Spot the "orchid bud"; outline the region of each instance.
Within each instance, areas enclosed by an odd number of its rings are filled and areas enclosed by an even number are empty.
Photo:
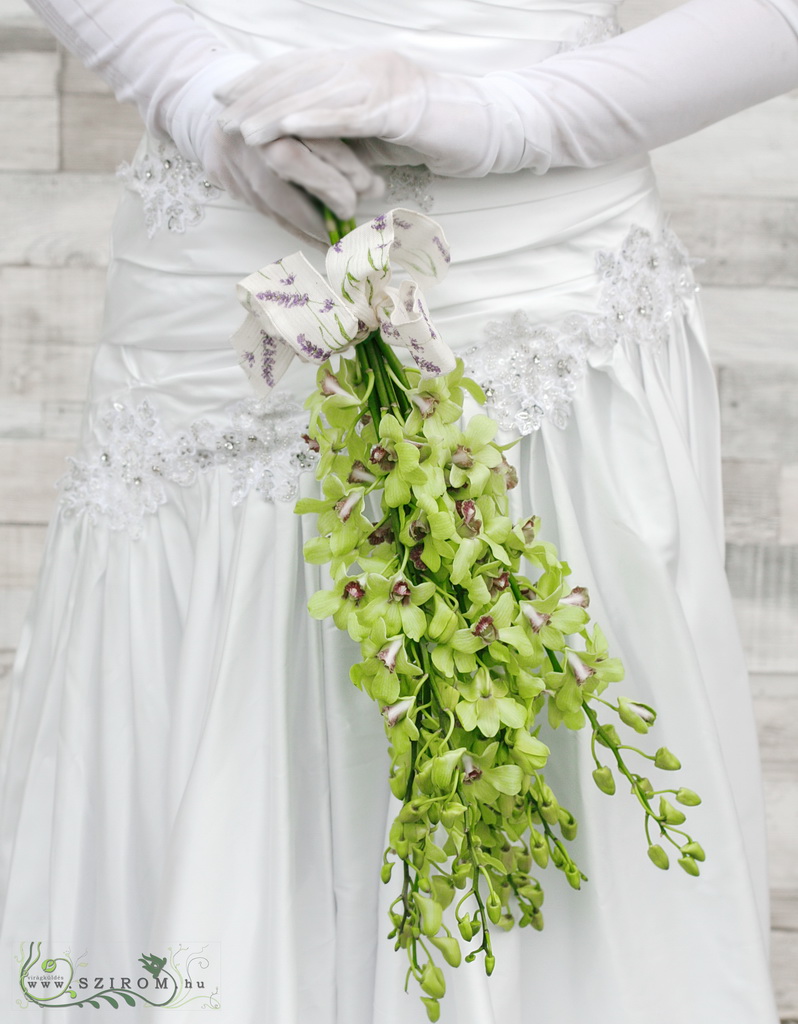
[[[417,842],[425,837],[429,829],[424,822],[409,822],[404,824],[404,836],[412,843]]]
[[[458,928],[462,937],[466,941],[470,941],[473,936],[473,931],[470,919],[467,916],[458,920]]]
[[[647,797],[652,797],[654,793],[653,785],[647,777],[639,777],[637,783],[639,790]],[[634,793],[634,786],[631,791]]]
[[[675,755],[665,747],[661,747],[656,752],[654,763],[656,767],[666,770],[677,770],[681,768],[681,763]]]
[[[621,745],[621,740],[614,725],[602,725],[601,731],[596,733],[596,738],[599,743],[606,747],[616,747]]]
[[[448,831],[455,822],[459,820],[466,811],[466,807],[462,804],[458,802],[454,802],[447,805],[445,809],[441,812],[440,820]]]
[[[616,785],[613,773],[608,766],[603,766],[594,770],[592,774],[594,780],[598,788],[604,793],[608,795],[614,795],[616,791]]]
[[[545,844],[538,846],[534,846],[531,851],[534,861],[541,869],[545,869],[547,867],[550,858],[548,845],[544,843]]]
[[[571,863],[566,866],[565,871],[566,879],[571,887],[578,890],[581,888],[581,873],[576,865]]]
[[[440,950],[448,964],[453,967],[458,967],[461,962],[461,951],[459,942],[454,936],[436,936],[430,938],[430,942]]]
[[[688,806],[696,806],[701,803],[701,799],[699,795],[690,789],[680,788],[675,795],[676,800],[683,805]]]
[[[452,873],[452,879],[455,885],[459,889],[464,888],[468,881],[470,876],[470,867],[467,863],[458,864]]]
[[[402,772],[400,774],[389,776],[389,786],[393,795],[398,799],[403,799],[407,786],[407,780],[406,773]]]
[[[693,858],[698,861],[704,862],[705,858],[705,853],[700,844],[694,841],[691,841],[683,846],[681,849],[682,854]]]
[[[535,884],[529,884],[524,886],[520,891],[534,909],[539,909],[542,905],[545,894],[539,883],[535,882]]]
[[[491,975],[494,969],[495,965],[495,958],[492,954],[487,954],[484,961],[486,973],[489,977]]]
[[[688,874],[696,877],[700,875],[700,870],[698,865],[692,857],[683,857],[678,859],[679,864]]]
[[[436,901],[419,895],[418,893],[414,893],[413,897],[421,916],[421,929],[426,936],[435,936],[440,929],[442,921],[442,908]]]
[[[536,910],[531,916],[530,923],[533,928],[538,931],[542,931],[544,926],[544,918],[542,913],[540,910]]]
[[[444,976],[442,970],[430,961],[423,966],[420,982],[422,990],[432,997],[437,999],[442,998],[445,994],[446,989]]]
[[[578,828],[578,824],[572,813],[561,807],[558,813],[558,818],[562,835],[568,841],[573,840],[576,836]]]
[[[488,896],[486,902],[486,907],[489,919],[494,924],[498,924],[502,911],[502,906],[500,898],[495,892],[491,892]]]
[[[381,881],[386,884],[390,881],[392,871],[393,867],[393,862],[384,862],[381,868]]]
[[[532,857],[530,853],[519,852],[516,859],[517,869],[525,874],[527,874],[531,869],[532,861]]]
[[[560,810],[559,805],[553,792],[547,784],[543,783],[540,786],[540,799],[538,803],[538,811],[540,815],[548,824],[553,825],[557,824]]]
[[[654,844],[648,847],[648,855],[651,861],[659,868],[666,871],[669,867],[669,859],[667,854],[663,848],[658,844]]]
[[[434,999],[422,996],[421,1000],[425,1007],[428,1019],[430,1021],[434,1023],[440,1020],[440,1005],[437,999]]]
[[[647,732],[655,717],[654,711],[646,705],[631,701],[625,698],[618,698],[618,714],[622,721],[637,732],[642,734]]]
[[[659,816],[666,824],[673,825],[678,825],[683,823],[686,819],[685,814],[676,808],[664,797],[660,797],[659,806]]]

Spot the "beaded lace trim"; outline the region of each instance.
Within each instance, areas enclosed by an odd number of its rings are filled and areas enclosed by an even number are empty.
[[[596,44],[621,34],[622,30],[615,13],[604,17],[596,16],[587,17],[575,40],[562,42],[558,48],[557,53],[565,52]]]
[[[387,171],[386,178],[386,191],[385,196],[390,205],[410,202],[423,212],[429,213],[434,204],[434,196],[432,192],[432,182],[439,178],[431,172],[424,164],[414,166],[396,166]]]
[[[546,419],[561,429],[566,425],[578,379],[583,375],[590,349],[605,349],[620,342],[635,343],[656,352],[667,342],[673,317],[697,291],[692,271],[692,261],[674,233],[667,229],[656,239],[641,226],[633,226],[618,251],[598,251],[595,266],[601,281],[597,315],[570,313],[558,327],[534,324],[522,310],[486,326],[487,341],[464,352],[465,371],[480,383],[488,398],[489,412],[503,428],[524,435],[534,432]]]
[[[99,429],[86,458],[70,458],[71,468],[56,484],[61,493],[60,508],[66,518],[85,514],[93,523],[102,522],[113,530],[128,530],[133,537],[140,536],[145,514],[153,513],[167,501],[168,485],[192,486],[199,473],[215,467],[226,468],[232,476],[232,503],[237,506],[252,490],[268,501],[292,501],[297,495],[299,474],[313,467],[318,457],[309,449],[302,435],[307,426],[307,415],[293,399],[283,394],[260,399],[244,399],[230,406],[227,424],[215,424],[205,419],[195,420],[187,429],[167,435],[152,404],[148,400],[129,406],[117,400],[102,417]]]
[[[159,142],[155,157],[147,152],[133,164],[122,163],[117,171],[117,176],[142,199],[147,234],[150,239],[161,229],[181,233],[203,219],[205,205],[223,194],[223,190],[212,184],[199,164],[186,160],[172,144]]]

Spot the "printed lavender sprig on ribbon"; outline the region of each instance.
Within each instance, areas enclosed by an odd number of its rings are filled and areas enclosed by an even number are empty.
[[[420,286],[430,287],[444,276],[450,263],[449,247],[438,224],[421,213],[396,208],[355,229],[331,246],[326,256],[326,281],[299,252],[267,266],[243,279],[237,286],[239,298],[249,315],[231,340],[256,393],[268,394],[284,374],[295,355],[307,362],[324,363],[336,352],[341,352],[377,331],[387,344],[408,350],[422,373],[432,377],[455,369],[454,355],[432,326]],[[408,276],[398,287],[391,283],[394,267],[402,268]]]

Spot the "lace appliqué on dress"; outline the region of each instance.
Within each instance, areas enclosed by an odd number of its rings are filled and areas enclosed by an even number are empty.
[[[643,227],[633,226],[618,251],[599,251],[596,256],[596,269],[601,281],[597,315],[571,313],[558,328],[533,324],[522,310],[509,317],[486,326],[487,341],[464,352],[465,371],[481,384],[488,398],[489,410],[502,428],[526,435],[539,428],[545,418],[560,429],[566,425],[577,381],[584,372],[590,347],[608,348],[621,341],[638,343],[656,352],[667,341],[673,316],[697,290],[692,271],[693,262],[672,230],[665,229],[657,240]]]
[[[390,204],[411,202],[421,211],[428,214],[434,205],[434,196],[432,192],[432,184],[437,177],[424,165],[417,166],[399,166],[391,167],[385,175],[386,185],[385,197]]]
[[[622,30],[615,13],[604,17],[596,16],[587,17],[576,39],[571,41],[563,41],[558,48],[557,53],[563,53],[599,43],[621,34]]]
[[[270,396],[264,399],[246,399],[232,405],[227,425],[213,424],[204,418],[193,422],[187,429],[168,436],[153,406],[146,400],[132,407],[116,401],[102,418],[100,434],[87,458],[71,458],[72,469],[55,484],[61,491],[60,507],[64,516],[71,517],[84,514],[116,531],[126,529],[134,538],[140,536],[145,515],[153,513],[167,501],[166,482],[190,487],[201,473],[217,466],[233,475],[232,503],[237,506],[251,490],[270,501],[292,501],[297,495],[299,474],[313,467],[318,459],[302,437],[307,425],[307,415],[296,402],[286,396]]]
[[[205,205],[223,194],[223,190],[208,181],[201,166],[184,158],[173,145],[160,142],[155,155],[147,153],[132,164],[124,163],[117,169],[117,175],[128,187],[142,198],[147,234],[150,239],[161,229],[180,233],[203,219]]]

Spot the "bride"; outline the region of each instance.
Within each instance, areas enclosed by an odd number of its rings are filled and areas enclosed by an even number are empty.
[[[268,399],[255,399],[229,341],[242,319],[235,282],[300,247],[319,268],[325,233],[314,196],[340,215],[364,221],[395,205],[426,210],[441,224],[453,251],[449,276],[429,297],[434,324],[490,396],[489,411],[512,439],[520,506],[541,516],[543,537],[556,543],[626,670],[627,695],[657,707],[659,741],[676,749],[703,802],[692,818],[708,854],[699,880],[650,866],[634,806],[596,791],[582,736],[551,731],[552,783],[581,824],[573,849],[590,882],[577,894],[559,876],[547,879],[544,933],[519,928],[495,936],[496,969],[489,979],[477,962],[449,971],[441,1018],[447,1024],[707,1024],[776,1024],[769,976],[767,887],[759,765],[747,680],[724,570],[717,397],[689,256],[667,226],[646,151],[798,85],[798,6],[794,0],[692,0],[642,27],[620,35],[612,0],[409,0],[394,6],[370,0],[28,0],[60,40],[141,112],[147,130],[128,168],[114,226],[103,335],[95,353],[80,442],[60,490],[37,587],[20,643],[0,761],[0,894],[2,1006],[45,1020],[48,1008],[24,996],[19,973],[32,942],[61,970],[154,973],[155,958],[195,947],[217,972],[205,1003],[230,1024],[410,1024],[427,1019],[418,998],[403,992],[405,963],[386,936],[393,887],[380,883],[379,868],[393,814],[382,721],[347,679],[356,654],[347,638],[307,615],[307,600],[324,579],[301,555],[310,527],[292,512],[296,496],[316,493],[302,404],[316,373],[297,361]],[[159,1019],[144,1001],[135,1002],[136,1020]],[[176,1018],[195,1020],[191,992]]]

